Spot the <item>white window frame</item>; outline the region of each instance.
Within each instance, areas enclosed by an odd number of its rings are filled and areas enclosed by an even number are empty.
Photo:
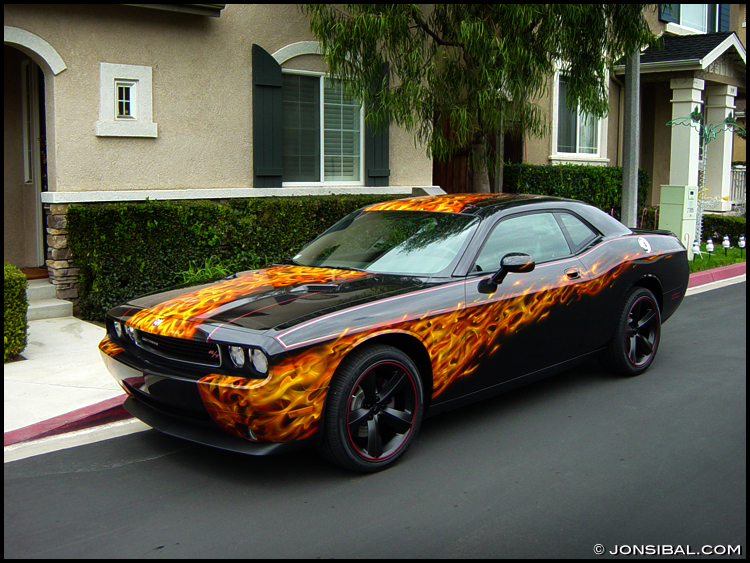
[[[666,32],[678,35],[688,35],[703,34],[710,33],[706,30],[700,30],[689,26],[683,23],[683,11],[681,7],[679,13],[679,23],[672,22],[668,22],[666,26]],[[718,28],[719,16],[719,6],[717,3],[716,8],[715,19]],[[708,26],[708,11],[711,5],[705,4],[704,5],[706,12],[706,26]]]
[[[138,112],[138,102],[137,82],[132,80],[123,80],[117,79],[115,82],[115,119],[119,120],[123,119],[128,120],[137,120]],[[127,101],[129,112],[126,116],[119,113],[119,103],[120,105],[119,92],[120,88],[126,88],[129,92],[129,100]]]
[[[95,135],[105,137],[109,136],[120,137],[149,137],[154,138],[158,136],[157,124],[152,122],[152,69],[148,66],[100,63],[100,106],[99,119],[94,125]],[[131,116],[119,116],[117,105],[117,86],[129,86],[131,94]]]
[[[328,186],[364,186],[365,163],[364,142],[365,133],[364,114],[364,103],[360,107],[360,140],[359,138],[360,160],[359,181],[331,181],[303,182],[282,182],[282,187],[305,187]],[[319,119],[320,141],[320,170],[321,178],[324,177],[325,170],[324,133],[324,87],[326,78],[332,78],[327,74],[322,72],[291,69],[282,68],[282,74],[289,74],[318,77],[320,106]]]
[[[596,118],[598,125],[596,129],[597,135],[597,147],[595,153],[570,153],[558,151],[558,144],[560,75],[568,69],[567,65],[558,63],[554,75],[551,96],[552,122],[549,160],[554,164],[572,163],[579,164],[605,165],[611,161],[606,156],[607,144],[608,116]],[[609,84],[609,78],[607,72],[606,83]]]

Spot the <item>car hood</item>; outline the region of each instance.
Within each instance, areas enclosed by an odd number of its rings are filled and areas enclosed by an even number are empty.
[[[161,335],[188,338],[194,334],[198,326],[208,324],[264,331],[275,328],[287,328],[316,317],[359,304],[414,290],[424,284],[423,278],[376,274],[360,271],[287,265],[277,265],[265,269],[245,272],[208,284],[159,293],[140,298],[110,312],[113,316],[126,319],[128,324],[145,331]]]

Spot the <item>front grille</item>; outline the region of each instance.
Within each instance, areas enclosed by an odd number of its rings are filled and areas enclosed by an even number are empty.
[[[141,348],[151,353],[169,359],[194,364],[217,367],[221,365],[221,351],[217,344],[209,343],[152,334],[136,330],[136,345]]]

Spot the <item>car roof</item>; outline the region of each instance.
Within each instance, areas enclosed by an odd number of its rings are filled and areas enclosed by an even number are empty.
[[[382,202],[365,207],[362,211],[424,211],[469,214],[480,217],[487,217],[502,211],[526,209],[532,211],[554,208],[561,208],[576,212],[582,216],[606,235],[617,235],[630,234],[630,230],[617,220],[594,206],[580,201],[541,195],[521,194],[457,193],[432,196],[422,196]]]
[[[540,203],[546,201],[554,201],[563,202],[568,200],[546,196],[523,194],[464,193],[430,196],[413,197],[374,204],[363,209],[365,211],[383,211],[387,210],[406,211],[430,211],[460,213],[477,214],[480,210],[492,207],[494,211],[503,208],[526,203]]]

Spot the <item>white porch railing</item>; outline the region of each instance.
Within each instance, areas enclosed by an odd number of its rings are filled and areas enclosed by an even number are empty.
[[[746,195],[747,191],[746,180],[746,166],[737,165],[732,167],[732,179],[730,201],[732,204],[732,215],[742,215],[746,213]]]

